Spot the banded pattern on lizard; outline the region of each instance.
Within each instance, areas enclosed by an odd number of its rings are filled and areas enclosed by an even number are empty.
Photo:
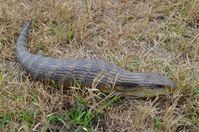
[[[25,26],[19,36],[16,46],[16,52],[17,58],[19,62],[35,79],[43,81],[49,81],[53,80],[59,84],[63,84],[67,86],[72,86],[74,83],[74,78],[78,82],[84,86],[92,87],[96,87],[101,91],[105,93],[109,93],[114,90],[117,94],[124,96],[152,97],[153,96],[165,94],[169,91],[176,88],[176,85],[170,80],[164,77],[151,73],[134,73],[127,71],[116,65],[102,60],[95,59],[77,58],[61,59],[46,57],[39,55],[35,55],[30,53],[27,49],[25,45],[27,40],[28,31],[32,22],[33,21],[29,21]]]

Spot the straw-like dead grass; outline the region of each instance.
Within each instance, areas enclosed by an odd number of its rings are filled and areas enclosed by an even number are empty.
[[[0,0],[0,87],[0,130],[9,131],[32,131],[44,131],[49,128],[69,130],[70,126],[64,127],[64,121],[68,123],[64,116],[68,113],[70,108],[77,108],[77,104],[73,95],[76,95],[76,91],[70,90],[66,92],[62,89],[53,89],[52,87],[33,80],[27,75],[21,75],[22,69],[17,62],[15,54],[15,48],[16,40],[22,28],[30,18],[34,20],[31,30],[28,42],[28,46],[31,52],[36,53],[40,50],[44,50],[44,54],[51,57],[58,57],[63,58],[76,57],[97,58],[112,62],[132,72],[151,72],[166,76],[175,81],[178,87],[177,91],[171,95],[158,97],[154,99],[143,99],[132,97],[127,97],[117,101],[110,106],[100,110],[99,100],[104,100],[91,91],[88,93],[81,91],[79,95],[86,100],[86,108],[83,110],[91,109],[102,112],[103,116],[94,120],[92,131],[189,131],[199,131],[199,25],[199,4],[198,0],[95,0],[42,0],[35,1],[25,0]],[[71,129],[86,131],[86,128],[80,128],[81,125],[72,125]],[[59,114],[63,116],[53,116]]]

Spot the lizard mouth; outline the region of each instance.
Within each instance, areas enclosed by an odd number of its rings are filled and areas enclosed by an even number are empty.
[[[167,94],[171,92],[170,88],[162,87],[155,88],[143,87],[135,87],[137,88],[133,87],[135,88],[121,89],[122,88],[115,90],[114,95],[119,96],[131,96],[144,97],[142,98],[148,97],[152,97],[160,95],[164,95]],[[110,93],[111,91],[112,90],[105,89],[101,90],[105,93]]]

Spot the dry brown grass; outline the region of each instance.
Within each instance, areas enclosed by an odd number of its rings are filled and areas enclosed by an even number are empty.
[[[39,50],[44,50],[46,55],[53,57],[67,58],[70,57],[81,57],[102,59],[116,64],[132,72],[151,72],[166,76],[175,81],[178,87],[177,91],[171,95],[158,97],[154,99],[143,99],[132,97],[127,97],[114,103],[103,111],[104,116],[94,122],[93,131],[144,131],[148,132],[157,131],[199,131],[199,26],[199,0],[125,0],[40,0],[35,1],[27,0],[0,0],[0,105],[0,130],[9,131],[22,131],[41,130],[45,131],[46,124],[48,124],[48,117],[56,113],[67,114],[70,107],[75,107],[74,90],[69,90],[66,94],[62,89],[56,90],[47,85],[37,82],[26,76],[21,75],[22,70],[17,62],[15,54],[15,48],[16,40],[22,28],[29,19],[34,20],[31,30],[28,45],[31,52],[35,53]],[[81,94],[88,102],[88,107],[97,109],[95,100],[85,94]]]

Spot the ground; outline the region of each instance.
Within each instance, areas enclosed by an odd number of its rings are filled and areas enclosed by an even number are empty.
[[[182,132],[187,131],[194,132],[199,131],[199,22],[199,0],[87,0],[39,0],[35,1],[29,0],[0,0],[0,109],[0,130],[3,131],[109,131],[134,131],[156,132],[161,131]],[[110,95],[104,95],[94,88],[83,89],[79,89],[78,85],[68,90],[33,80],[29,75],[24,73],[22,68],[17,61],[15,51],[17,38],[23,27],[30,19],[33,19],[28,39],[28,49],[33,53],[43,50],[45,56],[60,58],[69,58],[76,57],[95,58],[114,63],[127,70],[133,72],[152,72],[169,78],[176,83],[177,88],[172,94],[150,98],[124,97],[120,98],[115,98]]]

